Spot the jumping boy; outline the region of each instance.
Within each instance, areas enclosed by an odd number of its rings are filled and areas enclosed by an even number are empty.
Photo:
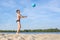
[[[16,10],[17,16],[17,21],[16,21],[18,26],[17,33],[17,35],[20,31],[21,27],[20,19],[23,18],[27,17],[28,16],[23,16],[20,14],[20,10]]]

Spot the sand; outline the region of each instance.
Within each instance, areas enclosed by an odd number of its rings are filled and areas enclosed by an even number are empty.
[[[60,40],[60,34],[0,34],[0,40]]]

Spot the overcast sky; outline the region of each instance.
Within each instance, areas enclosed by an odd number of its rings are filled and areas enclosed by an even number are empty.
[[[60,0],[0,0],[0,30],[16,30],[17,29],[16,16],[16,10],[19,9],[20,9],[21,13],[21,15],[26,16],[28,17],[26,18],[22,18],[21,21],[21,27],[22,25],[21,29],[25,30],[23,29],[42,29],[55,28],[59,28],[60,30]],[[32,6],[33,3],[37,4],[36,5],[36,6],[34,9]]]

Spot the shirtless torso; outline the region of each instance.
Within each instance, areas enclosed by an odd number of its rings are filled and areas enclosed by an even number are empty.
[[[21,18],[20,14],[17,14],[17,21],[15,22],[20,22],[20,18]]]

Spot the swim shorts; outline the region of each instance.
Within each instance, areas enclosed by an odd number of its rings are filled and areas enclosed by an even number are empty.
[[[16,22],[20,22],[20,20],[16,20]]]

